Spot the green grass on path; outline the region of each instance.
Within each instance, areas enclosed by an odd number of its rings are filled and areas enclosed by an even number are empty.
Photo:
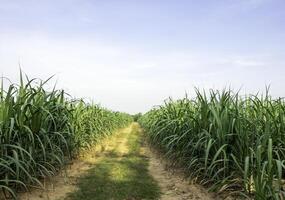
[[[109,151],[105,152],[98,162],[88,171],[86,175],[80,178],[78,185],[78,190],[68,195],[66,199],[71,200],[106,200],[110,199],[119,200],[128,200],[151,199],[159,199],[160,194],[160,190],[156,182],[148,173],[148,160],[146,156],[141,153],[141,133],[138,124],[132,124],[131,129],[128,131],[122,132],[114,136],[112,145],[115,146]],[[122,146],[127,152],[122,153]]]

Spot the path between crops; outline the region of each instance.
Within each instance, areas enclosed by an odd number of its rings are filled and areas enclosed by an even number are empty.
[[[190,184],[179,175],[167,171],[159,158],[153,153],[149,149],[142,140],[142,131],[137,123],[133,123],[129,127],[119,131],[109,138],[105,139],[102,143],[86,153],[85,156],[74,162],[67,170],[67,175],[62,174],[56,177],[51,181],[46,182],[46,191],[34,190],[30,193],[25,193],[20,195],[20,199],[27,200],[92,200],[105,200],[109,199],[116,200],[162,199],[163,200],[198,200],[196,199],[206,200],[217,199],[203,188],[196,185]]]

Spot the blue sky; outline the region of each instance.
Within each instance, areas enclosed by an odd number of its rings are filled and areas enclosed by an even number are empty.
[[[55,80],[60,88],[65,88],[72,96],[92,99],[109,108],[133,113],[146,111],[154,105],[160,104],[169,96],[176,98],[182,97],[187,92],[193,95],[193,87],[218,89],[230,86],[237,90],[242,88],[242,92],[253,93],[264,90],[265,85],[271,84],[271,94],[275,96],[285,96],[284,84],[285,66],[285,0],[279,0],[146,0],[97,0],[51,0],[47,1],[29,0],[0,0],[0,73],[16,82],[18,75],[18,63],[20,63],[24,71],[32,77],[46,78],[56,73]]]

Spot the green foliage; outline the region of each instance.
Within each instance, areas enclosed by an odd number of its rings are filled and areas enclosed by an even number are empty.
[[[54,89],[49,92],[44,89],[44,86],[48,80],[43,82],[36,83],[37,80],[30,80],[27,78],[24,82],[21,72],[20,85],[12,84],[5,90],[2,82],[0,94],[0,188],[6,196],[16,197],[15,191],[22,189],[27,189],[28,186],[41,186],[40,180],[47,177],[55,174],[66,164],[68,160],[77,155],[78,151],[82,148],[86,148],[95,143],[101,138],[112,133],[113,130],[124,126],[131,122],[131,117],[123,113],[113,112],[95,105],[86,104],[82,101],[74,101],[67,99],[64,91]]]
[[[139,122],[137,121],[142,117],[142,113],[138,113],[134,115],[133,114],[133,118],[135,122]]]
[[[192,99],[186,98],[175,101],[172,100],[166,101],[164,105],[154,109],[145,114],[140,120],[141,125],[145,128],[151,143],[161,149],[165,154],[174,164],[178,164],[185,167],[191,177],[196,178],[201,183],[210,187],[211,190],[221,192],[225,190],[241,194],[247,197],[253,197],[256,199],[284,199],[284,193],[282,190],[282,181],[285,177],[284,163],[285,155],[285,104],[283,99],[273,99],[267,94],[264,96],[253,96],[242,97],[230,91],[225,90],[221,92],[211,90],[209,96],[196,90],[196,98]]]

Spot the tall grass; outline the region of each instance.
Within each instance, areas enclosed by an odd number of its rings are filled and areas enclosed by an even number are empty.
[[[11,196],[16,199],[16,191],[20,191],[26,189],[30,186],[41,186],[41,179],[54,175],[65,165],[68,160],[77,155],[78,151],[82,148],[86,148],[95,143],[101,138],[109,134],[115,129],[125,126],[131,121],[131,117],[126,114],[108,110],[96,105],[87,104],[82,101],[74,101],[67,98],[65,93],[61,90],[46,91],[44,88],[47,81],[29,80],[28,78],[24,81],[21,72],[20,84],[10,84],[5,91],[2,80],[0,92],[0,188],[6,197]]]
[[[178,164],[186,169],[189,176],[201,183],[208,186],[211,190],[220,192],[227,191],[227,194],[236,193],[249,198],[262,199],[284,199],[284,193],[282,186],[285,175],[284,165],[285,155],[285,104],[284,100],[280,98],[276,99],[271,98],[268,94],[257,96],[253,95],[242,97],[228,90],[220,91],[210,91],[209,95],[197,90],[195,98],[191,99],[187,98],[175,101],[171,100],[165,102],[165,104],[146,113],[140,120],[140,122],[148,134],[151,143],[162,150],[165,154],[171,160],[173,164]]]

